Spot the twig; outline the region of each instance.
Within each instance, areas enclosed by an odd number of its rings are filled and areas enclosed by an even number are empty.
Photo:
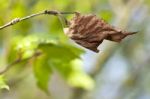
[[[4,28],[8,27],[17,23],[31,18],[34,17],[47,14],[49,15],[53,15],[64,14],[74,14],[77,12],[61,12],[55,11],[51,10],[53,11],[46,10],[41,12],[33,14],[32,14],[28,16],[26,16],[22,18],[16,18],[2,26],[0,26],[0,30],[4,29]]]
[[[31,58],[36,57],[42,54],[41,52],[35,52],[32,56],[24,59],[18,58],[14,61],[12,63],[8,64],[4,70],[0,71],[0,75],[3,74],[9,70],[11,69],[9,68],[11,68],[15,65],[20,63],[24,61],[30,60]]]
[[[33,14],[32,14],[28,16],[26,16],[22,18],[16,18],[2,26],[0,26],[0,30],[4,29],[5,28],[13,25],[25,20],[38,16],[43,15],[48,15],[46,14],[51,15],[55,15],[55,16],[59,14],[74,14],[77,12],[61,12],[50,10],[52,11],[46,10],[41,12],[40,12]],[[11,67],[23,61],[31,59],[31,58],[39,55],[39,53],[35,53],[34,55],[28,58],[24,59],[19,58],[14,61],[8,65],[6,67],[4,70],[0,71],[0,75],[6,72],[11,68],[13,68]]]

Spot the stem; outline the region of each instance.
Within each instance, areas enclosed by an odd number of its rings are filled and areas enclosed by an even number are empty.
[[[0,26],[0,30],[1,30],[8,27],[16,24],[20,22],[34,17],[42,15],[48,15],[46,14],[50,15],[54,15],[60,17],[60,14],[74,14],[77,12],[62,12],[56,11],[50,10],[52,11],[48,10],[47,10],[40,12],[26,16],[22,18],[16,18],[9,22],[4,25]],[[0,75],[6,72],[15,65],[22,62],[30,59],[36,56],[40,55],[40,53],[36,52],[34,55],[28,58],[24,59],[18,58],[14,61],[12,63],[8,64],[4,70],[0,71]],[[64,18],[63,16],[62,18]]]
[[[5,28],[18,23],[25,20],[38,16],[46,14],[51,15],[55,15],[55,16],[59,14],[74,14],[77,12],[61,12],[50,10],[52,11],[46,10],[38,13],[32,14],[28,16],[26,16],[22,18],[16,18],[2,26],[0,26],[0,30],[4,29]]]
[[[15,65],[20,63],[24,61],[27,61],[33,58],[34,57],[36,57],[42,54],[43,53],[36,51],[38,52],[36,52],[30,57],[23,59],[19,58],[21,57],[18,58],[14,61],[6,66],[5,65],[6,68],[4,70],[0,71],[0,75],[1,75],[8,71],[9,69],[10,71],[10,67],[11,68]]]

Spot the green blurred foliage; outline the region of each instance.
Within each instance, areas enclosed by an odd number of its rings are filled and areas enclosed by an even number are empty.
[[[0,76],[0,87],[1,91],[3,89],[5,89],[9,90],[9,86],[7,85],[3,76],[1,74]]]
[[[31,57],[39,50],[42,55],[38,57],[33,62],[36,64],[33,64],[34,69],[34,73],[37,80],[37,82],[40,88],[47,92],[48,92],[48,87],[49,77],[52,73],[52,69],[55,68],[56,68],[59,73],[68,81],[68,80],[80,77],[83,75],[87,76],[88,77],[84,72],[83,70],[77,71],[78,75],[73,76],[69,76],[72,74],[77,72],[76,71],[72,66],[71,61],[75,60],[76,59],[80,59],[79,55],[83,53],[83,51],[78,48],[75,47],[70,44],[62,42],[58,39],[55,38],[48,35],[47,36],[45,35],[29,35],[31,36],[23,37],[17,37],[17,36],[12,40],[12,44],[10,56],[13,55],[13,58],[9,59],[11,60],[15,60],[18,57],[22,59],[22,60],[27,59]],[[86,86],[85,87],[84,82],[88,82],[87,83],[92,81],[92,79],[88,78],[86,80],[86,78],[81,81],[75,85],[76,87],[87,88],[88,86],[92,86],[94,85],[90,85],[91,83]],[[70,83],[71,86],[74,86],[74,84]],[[14,52],[16,54],[14,55]],[[82,66],[81,64],[80,66]],[[81,76],[80,74],[81,72]]]

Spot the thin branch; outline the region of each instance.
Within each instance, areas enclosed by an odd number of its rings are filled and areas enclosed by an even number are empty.
[[[52,11],[46,10],[41,12],[40,12],[33,14],[32,14],[28,16],[26,16],[22,18],[16,18],[2,26],[0,26],[0,30],[1,30],[8,27],[18,23],[25,20],[38,16],[43,15],[48,15],[46,14],[50,15],[54,15],[57,16],[59,14],[74,14],[77,12],[61,12],[50,10]],[[39,53],[35,53],[34,55],[28,58],[24,59],[19,58],[12,62],[13,63],[8,64],[4,70],[0,71],[0,75],[6,72],[15,65],[19,63],[30,59],[34,57],[39,55]]]
[[[35,52],[32,56],[24,59],[18,58],[14,61],[6,66],[5,65],[6,68],[5,69],[0,71],[0,75],[3,74],[9,70],[14,66],[17,64],[18,64],[24,61],[28,61],[29,60],[42,54],[41,52]]]
[[[26,16],[22,18],[16,18],[2,26],[0,26],[0,30],[4,29],[5,28],[18,23],[25,20],[38,16],[47,14],[50,15],[55,15],[55,16],[59,14],[74,14],[77,12],[61,12],[55,11],[51,10],[53,11],[46,10],[38,13],[32,14],[28,16]]]

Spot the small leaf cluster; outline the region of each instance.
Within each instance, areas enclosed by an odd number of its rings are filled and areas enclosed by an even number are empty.
[[[18,56],[21,60],[27,60],[25,61],[28,62],[30,61],[25,59],[29,59],[32,58],[31,62],[33,70],[33,72],[37,82],[38,87],[47,93],[49,92],[48,87],[49,89],[49,83],[51,76],[55,70],[56,71],[57,71],[64,80],[72,87],[77,87],[89,90],[93,88],[94,86],[94,82],[91,78],[91,77],[86,74],[83,69],[83,63],[80,57],[80,55],[84,53],[84,51],[72,45],[71,43],[63,42],[57,38],[53,37],[49,36],[51,35],[44,36],[46,35],[29,35],[31,36],[23,37],[17,36],[12,39],[11,49],[10,54],[11,55],[9,61],[15,60]],[[33,57],[37,52],[41,54],[40,55]]]

